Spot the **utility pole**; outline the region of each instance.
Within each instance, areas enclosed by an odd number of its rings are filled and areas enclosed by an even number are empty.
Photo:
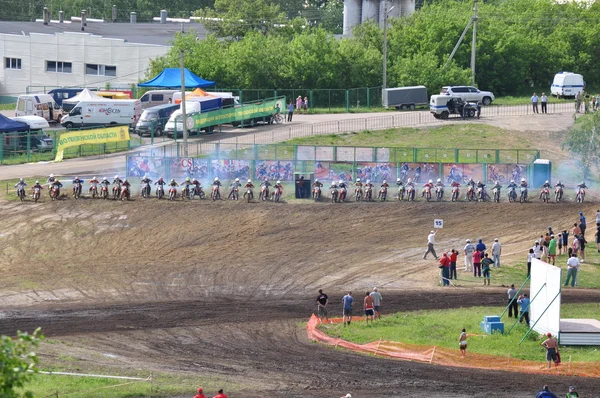
[[[478,9],[478,0],[474,0],[474,5],[473,12],[474,10],[473,21],[473,33],[472,40],[471,59],[472,81],[472,85],[475,86],[476,61],[476,39],[477,31]]]
[[[187,119],[185,99],[185,77],[184,56],[184,52],[185,51],[181,50],[180,55],[181,82],[181,104],[183,133],[184,157],[188,157],[187,134],[188,136],[187,127]]]
[[[394,6],[388,9],[387,8],[387,1],[384,0],[384,15],[383,38],[383,65],[382,88],[382,99],[385,103],[383,105],[387,105],[387,101],[384,101],[386,93],[385,91],[387,87],[387,22],[389,13],[393,10]]]

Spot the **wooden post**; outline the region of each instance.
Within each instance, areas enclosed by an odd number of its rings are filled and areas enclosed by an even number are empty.
[[[434,355],[435,354],[436,346],[434,346],[432,353],[432,355],[430,359],[430,364],[433,363]]]

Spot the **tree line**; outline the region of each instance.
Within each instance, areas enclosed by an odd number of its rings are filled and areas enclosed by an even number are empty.
[[[268,14],[274,21],[252,17],[253,24],[233,23],[242,19],[239,12],[249,0],[217,0],[215,4],[223,21],[205,26],[213,33],[205,40],[196,40],[194,32],[175,37],[171,52],[153,61],[149,76],[155,75],[165,67],[178,67],[180,49],[186,52],[186,67],[202,77],[216,81],[221,88],[316,88],[331,89],[380,86],[382,82],[382,55],[383,35],[378,25],[368,22],[357,27],[352,38],[338,38],[321,24],[303,23],[302,19],[285,19],[277,5]],[[600,82],[600,69],[596,67],[600,46],[600,25],[594,22],[600,20],[600,4],[588,6],[578,2],[557,3],[551,0],[499,0],[480,3],[477,41],[476,84],[482,89],[494,91],[496,95],[516,95],[528,93],[536,88],[549,88],[555,72],[570,71],[583,74],[589,86]],[[388,32],[388,86],[426,85],[430,93],[435,93],[445,84],[470,84],[470,32],[452,60],[445,66],[448,57],[472,15],[472,1],[449,0],[428,2],[411,16],[391,20]],[[269,4],[263,0],[253,0],[254,4]]]

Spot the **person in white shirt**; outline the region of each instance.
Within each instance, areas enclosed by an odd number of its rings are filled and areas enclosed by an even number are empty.
[[[539,259],[541,259],[542,250],[540,244],[538,243],[540,242],[536,240],[534,246],[532,247],[534,254],[534,258]]]
[[[432,253],[436,260],[438,260],[439,259],[436,253],[434,248],[436,231],[432,230],[428,236],[427,241],[428,239],[428,247],[426,251],[423,256],[423,259],[426,259],[427,255],[427,254]]]
[[[577,257],[577,254],[573,253],[572,255],[567,261],[568,270],[566,280],[564,286],[566,286],[570,283],[568,282],[571,281],[571,287],[574,287],[576,283],[577,274],[580,266],[580,263]]]
[[[535,92],[534,92],[532,97],[531,98],[533,109],[533,113],[539,113],[538,110],[538,104],[539,98]]]
[[[501,245],[498,238],[494,238],[494,243],[492,246],[492,260],[494,261],[493,266],[499,268],[500,266]]]
[[[548,114],[547,113],[547,107],[548,97],[544,94],[546,93],[542,93],[541,98],[541,107],[542,113]]]
[[[468,272],[472,271],[473,265],[473,253],[475,250],[475,246],[471,243],[470,239],[466,239],[466,244],[464,248],[465,260],[465,266],[464,271],[468,271]]]
[[[370,295],[373,299],[374,303],[375,317],[380,320],[380,310],[381,306],[382,296],[378,291],[378,287],[374,287],[372,293],[371,291]]]

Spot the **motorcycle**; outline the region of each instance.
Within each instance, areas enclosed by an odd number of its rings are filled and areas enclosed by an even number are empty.
[[[500,188],[493,188],[493,194],[495,204],[500,202],[501,192]]]
[[[269,199],[269,188],[270,187],[262,185],[260,191],[259,196],[259,200],[265,201]]]
[[[158,184],[156,190],[156,196],[159,200],[163,198],[164,196],[164,185]]]
[[[408,186],[407,189],[407,200],[410,202],[415,200],[415,190],[413,186]]]
[[[475,194],[474,189],[472,185],[469,185],[467,189],[466,198],[469,201],[474,201],[475,199]]]
[[[248,203],[253,199],[253,192],[252,188],[247,188],[246,192],[245,192],[244,196],[246,199]]]
[[[522,203],[527,201],[528,191],[527,187],[520,187],[520,196],[519,201]]]
[[[282,189],[278,187],[274,187],[274,192],[272,196],[272,199],[277,203],[279,202],[282,195]]]
[[[201,186],[194,186],[191,190],[190,199],[193,200],[197,195],[199,198],[200,199],[205,199],[205,194]]]
[[[387,196],[387,187],[381,187],[379,191],[378,196],[379,197],[381,202],[383,202],[386,200]]]
[[[182,200],[186,200],[186,199],[190,200],[191,199],[189,185],[183,185],[181,193]]]
[[[426,199],[429,202],[431,199],[431,187],[429,186],[425,186],[423,190],[423,195]]]
[[[125,186],[122,187],[121,191],[120,198],[122,201],[125,200],[129,201],[130,199],[130,192],[129,187],[125,185]]]
[[[332,203],[333,203],[337,202],[338,196],[338,191],[337,187],[332,187],[331,190],[331,199]]]
[[[23,202],[25,197],[26,196],[24,187],[23,186],[19,186],[19,188],[17,190],[17,195],[20,199],[21,202]]]
[[[514,187],[509,187],[508,196],[509,203],[510,202],[516,202],[517,198],[516,187],[512,186]]]
[[[109,194],[108,190],[108,186],[104,184],[102,184],[101,191],[100,195],[102,199],[107,199]]]
[[[90,195],[95,199],[98,195],[97,183],[92,183],[90,186],[89,191]]]
[[[406,188],[404,186],[400,186],[398,190],[398,200],[400,201],[404,200],[405,192],[406,192]]]
[[[315,201],[316,202],[320,201],[321,197],[321,189],[319,186],[315,186],[313,189],[313,197]]]
[[[372,187],[370,186],[366,186],[365,189],[364,193],[365,197],[365,201],[372,201]]]
[[[143,183],[144,185],[141,192],[141,196],[144,198],[149,198],[151,194],[151,187],[149,182],[145,182],[147,183]]]
[[[584,201],[585,195],[585,191],[583,188],[579,188],[576,196],[576,200],[578,203],[582,203]]]
[[[540,196],[543,202],[548,203],[549,201],[549,189],[547,188],[543,188]]]
[[[81,184],[75,184],[73,187],[73,197],[78,200],[81,194],[81,188],[82,188]]]
[[[438,202],[442,201],[444,193],[444,191],[443,187],[439,186],[436,186],[435,190],[436,192],[436,199]]]
[[[60,192],[59,186],[53,185],[50,192],[50,196],[52,200],[53,201],[58,199]]]
[[[483,187],[478,187],[476,197],[477,195],[477,201],[488,201],[489,199],[489,197],[487,193],[484,189]]]
[[[172,201],[175,200],[175,199],[177,195],[177,190],[175,186],[171,186],[169,189],[169,194],[168,199]]]
[[[339,190],[338,200],[340,203],[345,201],[346,200],[347,190],[345,187],[341,187]]]
[[[218,185],[213,185],[211,193],[211,198],[213,201],[222,199],[221,198],[220,195],[220,189]]]
[[[35,203],[40,199],[41,193],[41,188],[37,187],[34,187],[33,190],[33,194],[32,196]]]
[[[113,188],[113,200],[120,198],[121,192],[121,187],[122,186],[118,185],[114,187]]]
[[[562,201],[563,194],[563,190],[562,187],[558,186],[555,190],[555,200],[557,203],[561,201]]]
[[[362,188],[359,187],[355,189],[355,201],[357,202],[361,201],[363,196],[363,192]]]
[[[237,188],[232,188],[228,196],[230,199],[235,200],[239,200],[239,188],[235,187]]]
[[[452,189],[452,194],[451,201],[456,202],[454,201],[458,201],[459,197],[460,190],[458,186],[454,186]]]

